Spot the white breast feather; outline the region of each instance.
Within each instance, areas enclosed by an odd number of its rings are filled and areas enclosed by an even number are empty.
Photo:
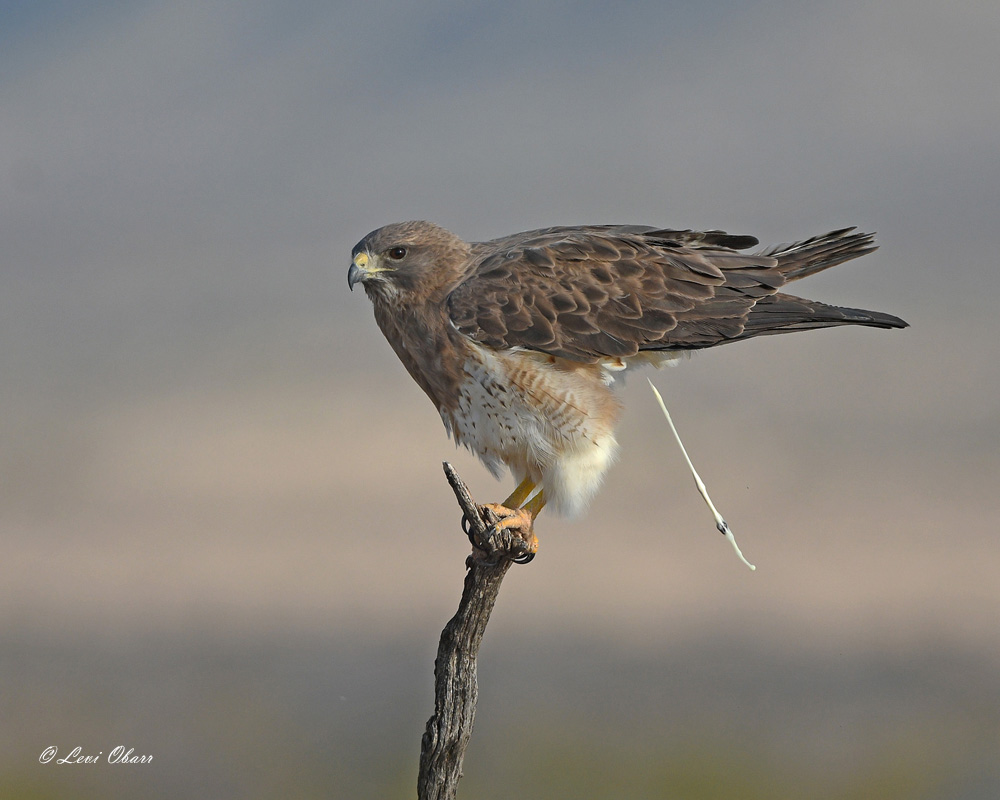
[[[458,442],[473,450],[493,474],[499,478],[505,465],[510,468],[517,482],[528,476],[543,488],[548,503],[560,512],[572,515],[581,512],[595,493],[618,448],[612,430],[618,407],[597,371],[579,372],[556,368],[550,361],[521,353],[500,353],[477,347],[464,366],[465,380],[460,384],[457,411],[442,417]],[[590,411],[596,407],[611,411],[610,420]]]

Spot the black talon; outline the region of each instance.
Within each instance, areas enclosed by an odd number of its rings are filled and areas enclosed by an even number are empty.
[[[472,528],[472,522],[464,512],[461,521],[461,526],[463,531],[467,536],[473,547],[482,551],[483,547],[476,533]],[[526,564],[531,562],[535,556],[535,553],[525,553],[510,560],[514,563],[519,564]],[[488,541],[497,534],[496,525],[492,525],[484,534],[483,539]],[[483,562],[494,567],[499,561],[497,560],[492,562]]]
[[[461,524],[463,531],[467,536],[472,546],[478,549],[482,549],[480,538],[472,528],[472,524],[468,517],[463,513]]]

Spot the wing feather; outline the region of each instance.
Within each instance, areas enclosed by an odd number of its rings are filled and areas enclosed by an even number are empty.
[[[643,351],[696,349],[762,334],[841,324],[862,324],[897,327],[904,323],[893,316],[838,308],[777,293],[787,282],[872,251],[873,236],[845,229],[790,245],[782,245],[755,253],[738,252],[758,244],[754,237],[730,235],[722,231],[694,232],[636,226],[590,226],[541,229],[472,245],[477,264],[448,297],[449,316],[458,330],[483,345],[499,349],[528,348],[575,361],[593,363],[609,357],[629,358]]]

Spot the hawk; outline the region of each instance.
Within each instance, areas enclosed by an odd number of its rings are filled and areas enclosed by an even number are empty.
[[[524,232],[484,242],[467,242],[429,221],[412,221],[385,226],[368,234],[353,248],[348,287],[361,283],[373,304],[377,324],[409,373],[433,402],[452,438],[475,453],[498,479],[507,467],[518,485],[500,507],[503,525],[529,530],[544,504],[570,516],[581,512],[597,490],[616,453],[615,427],[622,408],[613,386],[617,374],[644,365],[662,366],[687,352],[759,336],[844,325],[902,329],[908,323],[887,313],[831,306],[781,292],[786,284],[875,250],[874,236],[847,228],[798,242],[745,253],[758,239],[714,230],[701,232],[632,225],[554,227]]]

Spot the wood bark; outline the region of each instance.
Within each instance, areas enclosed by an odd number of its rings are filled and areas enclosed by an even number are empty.
[[[497,515],[490,509],[475,503],[464,483],[449,463],[444,462],[444,470],[464,514],[463,525],[473,545],[473,554],[466,559],[467,570],[458,611],[442,630],[434,668],[435,686],[435,709],[427,724],[421,742],[418,788],[418,800],[451,800],[456,797],[465,751],[472,733],[478,694],[476,666],[477,654],[503,579],[513,562],[531,560],[532,548],[517,530],[496,530]]]

